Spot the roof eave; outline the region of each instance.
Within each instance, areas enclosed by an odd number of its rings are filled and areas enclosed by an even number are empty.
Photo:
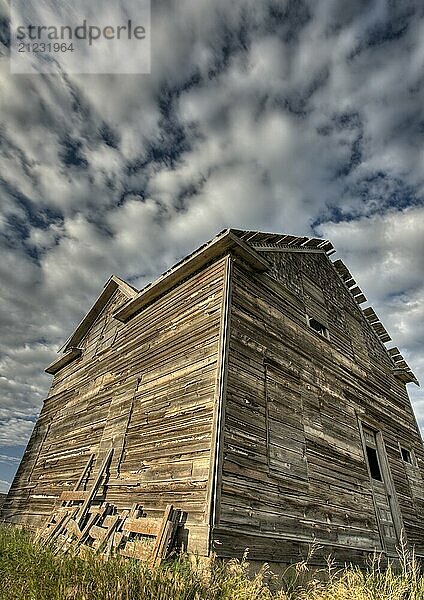
[[[210,242],[196,251],[138,293],[136,297],[130,300],[116,311],[113,317],[125,323],[135,314],[159,297],[198,271],[208,263],[230,251],[241,257],[255,269],[261,271],[268,270],[269,264],[255,250],[236,236],[231,229],[227,229],[217,236]]]
[[[45,370],[45,372],[54,375],[62,368],[71,362],[75,359],[81,356],[82,352],[81,348],[72,347],[64,354],[50,364]]]
[[[418,380],[412,371],[404,369],[405,368],[394,368],[393,367],[392,372],[395,377],[401,381],[406,384],[409,383],[413,383],[419,387],[420,387],[420,384]]]

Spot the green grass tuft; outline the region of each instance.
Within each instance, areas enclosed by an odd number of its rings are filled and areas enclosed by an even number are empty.
[[[277,592],[269,590],[268,583],[273,577],[266,564],[256,576],[249,575],[249,566],[247,560],[237,561],[202,560],[196,557],[184,555],[178,559],[153,569],[138,561],[112,557],[106,560],[99,556],[90,554],[83,558],[78,556],[54,554],[54,548],[48,545],[34,544],[31,532],[9,527],[0,527],[0,600],[231,600],[424,600],[424,578],[419,571],[415,557],[402,550],[400,565],[381,568],[377,559],[364,571],[354,566],[339,571],[329,565],[325,578],[309,569],[307,560],[291,566],[279,580],[274,578],[273,585],[281,588]]]

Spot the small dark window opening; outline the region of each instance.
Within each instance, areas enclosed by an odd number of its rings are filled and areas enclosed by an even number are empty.
[[[382,481],[381,473],[378,461],[377,452],[375,448],[366,445],[366,450],[369,467],[372,478],[379,481]]]
[[[402,447],[401,449],[401,453],[403,461],[407,463],[412,464],[411,454],[409,450],[405,448]]]
[[[327,327],[314,318],[308,316],[307,319],[308,326],[315,331],[324,337],[328,339],[329,339],[329,333]]]

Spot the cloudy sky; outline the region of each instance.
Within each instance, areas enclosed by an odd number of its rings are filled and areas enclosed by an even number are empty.
[[[0,490],[8,488],[51,381],[44,368],[91,304],[112,272],[140,287],[226,226],[329,237],[418,377],[424,382],[424,4],[419,0],[260,0],[155,0],[152,12],[152,66],[150,75],[10,75],[8,61],[8,14],[1,0],[0,170]],[[424,393],[410,383],[409,388],[419,422],[424,430]]]

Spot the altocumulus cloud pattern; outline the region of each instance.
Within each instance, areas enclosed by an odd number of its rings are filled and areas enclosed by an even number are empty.
[[[117,273],[139,288],[225,226],[330,237],[417,376],[424,381],[424,221],[422,156],[424,148],[423,78],[424,32],[422,1],[325,1],[181,0],[177,4],[161,0],[152,9],[152,59],[150,75],[70,75],[59,71],[52,75],[10,75],[7,59],[2,61],[0,146],[1,150],[0,260],[0,485],[7,490],[51,380],[43,371],[85,312],[111,273]],[[1,53],[6,59],[9,52],[7,4],[2,0],[0,26]],[[418,419],[424,428],[424,398],[418,388],[410,390]]]

